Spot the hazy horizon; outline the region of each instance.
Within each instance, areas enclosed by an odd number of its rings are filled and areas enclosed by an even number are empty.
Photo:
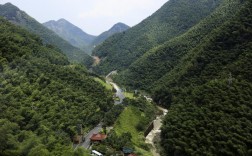
[[[63,18],[80,28],[85,32],[92,35],[98,35],[112,27],[115,23],[121,22],[126,24],[132,27],[133,26],[139,23],[159,9],[167,0],[137,0],[139,1],[131,0],[120,0],[120,2],[117,0],[88,0],[84,1],[80,0],[46,0],[42,1],[24,0],[1,0],[0,4],[4,4],[9,2],[18,7],[37,20],[42,23],[52,20],[56,21]]]

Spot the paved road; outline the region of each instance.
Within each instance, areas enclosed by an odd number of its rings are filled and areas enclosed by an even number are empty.
[[[111,72],[106,76],[106,82],[111,84],[116,91],[116,95],[119,99],[119,101],[117,100],[116,99],[115,104],[121,104],[122,103],[124,98],[125,98],[125,95],[123,93],[121,88],[115,83],[114,83],[110,77],[111,75],[116,74],[117,74],[117,71],[116,70]]]
[[[90,146],[90,139],[93,134],[95,134],[99,133],[102,129],[102,123],[99,123],[98,125],[86,134],[85,139],[86,140],[82,143],[77,145],[73,145],[73,148],[76,149],[80,146],[85,147],[83,148],[88,149]],[[117,71],[113,71],[109,73],[106,77],[106,82],[111,84],[114,88],[116,91],[116,96],[120,99],[119,101],[115,101],[115,104],[120,104],[124,101],[123,100],[125,97],[122,91],[118,85],[112,82],[112,78],[111,80],[110,76],[117,73]]]
[[[125,98],[125,96],[122,91],[117,84],[116,84],[112,82],[110,82],[110,83],[116,91],[116,95],[119,99],[119,101],[117,101],[116,99],[115,104],[121,104],[122,103],[124,98]]]
[[[99,133],[102,129],[102,123],[99,123],[97,126],[90,131],[88,132],[90,133],[86,134],[85,139],[86,140],[82,143],[76,146],[75,149],[80,146],[85,147],[83,148],[88,149],[90,147],[91,141],[90,143],[90,138],[91,138],[93,134],[95,134]]]

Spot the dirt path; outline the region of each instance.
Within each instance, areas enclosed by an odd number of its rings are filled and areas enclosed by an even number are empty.
[[[101,60],[100,59],[99,57],[95,56],[93,56],[94,61],[93,66],[95,66],[99,64]]]

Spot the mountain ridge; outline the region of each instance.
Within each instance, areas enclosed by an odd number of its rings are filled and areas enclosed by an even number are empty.
[[[100,45],[95,48],[92,54],[102,59],[100,65],[96,66],[94,70],[100,74],[104,74],[108,73],[113,70],[123,70],[130,66],[130,65],[150,49],[159,45],[174,37],[183,33],[196,24],[202,19],[211,13],[219,4],[220,0],[193,1],[189,0],[170,0],[161,7],[160,9],[137,25],[129,29],[123,33],[116,34],[109,38]],[[110,63],[113,62],[113,65]]]
[[[74,46],[89,52],[90,54],[90,50],[88,48],[89,44],[91,44],[96,37],[96,36],[88,34],[78,27],[70,22],[63,18],[62,18],[58,20],[57,21],[53,20],[43,23],[44,26],[53,31],[61,37],[66,40]]]
[[[69,43],[60,37],[55,33],[44,26],[37,21],[26,13],[14,5],[10,3],[5,3],[7,4],[0,5],[0,16],[2,16],[6,19],[15,24],[21,26],[31,32],[36,34],[41,37],[41,38],[45,44],[51,44],[55,46],[60,49],[65,54],[66,54],[71,61],[75,61],[80,62],[86,65],[87,66],[91,66],[93,59],[83,51],[73,46]]]
[[[96,46],[101,44],[103,42],[108,38],[113,35],[117,33],[120,33],[125,31],[129,29],[130,27],[127,25],[121,22],[117,22],[119,23],[114,24],[110,29],[102,33],[96,37],[92,43],[92,47],[93,46],[97,47]]]
[[[111,36],[117,33],[123,32],[129,28],[126,24],[119,22],[115,24],[108,30],[104,32],[97,36],[87,34],[87,33],[82,30],[82,29],[66,20],[63,18],[62,18],[58,20],[57,21],[53,20],[43,23],[44,26],[53,31],[64,39],[66,40],[74,46],[84,50],[87,51],[90,56],[93,49],[93,48],[100,44],[105,40]]]

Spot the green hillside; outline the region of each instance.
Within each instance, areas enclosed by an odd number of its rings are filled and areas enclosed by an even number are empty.
[[[156,84],[154,96],[155,101],[167,107],[170,106],[169,112],[166,116],[162,130],[162,140],[161,144],[164,148],[164,155],[252,155],[252,137],[251,133],[252,129],[252,122],[251,117],[252,111],[251,107],[252,97],[252,63],[252,1],[240,1],[243,5],[240,11],[233,11],[234,17],[229,20],[225,21],[203,40],[204,41],[184,56],[176,67],[168,73],[160,80]]]
[[[42,24],[52,31],[53,31],[61,37],[70,43],[74,46],[79,48],[83,50],[89,54],[91,53],[91,49],[89,47],[96,37],[97,36],[90,35],[85,32],[79,28],[68,21],[64,19],[60,19],[57,21],[52,20]]]
[[[55,48],[51,46],[45,46],[40,38],[0,18],[0,99],[0,155],[6,156],[21,155],[37,156],[40,155],[74,155],[72,147],[71,139],[78,131],[78,125],[80,125],[85,129],[90,128],[100,122],[104,115],[113,105],[112,95],[100,83],[95,81],[89,74],[85,68],[79,65],[73,65],[69,63],[66,57]],[[81,151],[77,150],[75,155]]]
[[[95,69],[96,72],[104,74],[108,73],[114,69],[121,70],[126,68],[131,65],[134,61],[140,57],[146,52],[152,48],[157,46],[185,32],[200,21],[202,19],[209,15],[219,4],[221,0],[206,0],[202,1],[180,0],[169,0],[164,6],[151,16],[146,19],[139,24],[125,32],[113,36],[108,39],[101,45],[94,49],[93,55],[99,56],[102,60],[100,64]]]
[[[191,50],[203,42],[206,37],[212,34],[215,29],[223,24],[223,21],[227,20],[233,17],[234,15],[233,13],[241,7],[239,0],[234,0],[230,1],[223,1],[219,7],[211,14],[207,17],[201,21],[195,26],[190,29],[185,33],[179,36],[174,38],[159,46],[154,48],[147,52],[140,58],[132,64],[131,64],[129,68],[121,73],[116,79],[119,82],[124,85],[129,86],[132,88],[150,90],[157,85],[153,85],[153,84],[174,68],[179,63],[181,58]]]
[[[102,33],[94,39],[94,40],[91,45],[93,46],[93,47],[101,44],[102,43],[111,36],[117,33],[120,33],[125,31],[129,29],[130,27],[123,23],[118,23],[114,25],[113,26],[113,27],[109,29],[109,30]]]
[[[10,3],[7,3],[3,5],[0,5],[0,16],[2,16],[13,23],[21,26],[31,32],[36,34],[41,37],[43,41],[45,44],[49,44],[57,46],[71,61],[75,61],[80,62],[86,65],[86,66],[90,66],[93,62],[92,58],[83,51],[73,46],[69,43],[60,37],[52,31],[48,29],[44,26],[28,15],[24,12],[19,9],[15,6]]]

